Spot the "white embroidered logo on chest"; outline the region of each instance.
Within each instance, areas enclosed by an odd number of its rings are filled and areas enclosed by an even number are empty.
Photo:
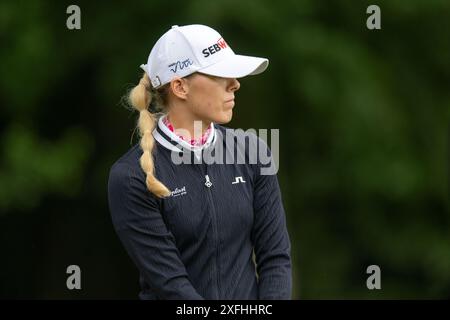
[[[245,182],[242,177],[243,176],[237,176],[239,177],[235,177],[235,181],[233,182],[232,183],[232,184],[245,183]]]
[[[184,186],[181,188],[177,188],[171,192],[171,196],[174,197],[185,195],[187,194],[186,187]]]

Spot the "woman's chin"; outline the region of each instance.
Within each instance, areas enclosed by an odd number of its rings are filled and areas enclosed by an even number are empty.
[[[223,112],[219,118],[215,121],[214,122],[218,124],[225,124],[231,121],[232,120],[233,112],[231,108],[230,110],[226,111]]]

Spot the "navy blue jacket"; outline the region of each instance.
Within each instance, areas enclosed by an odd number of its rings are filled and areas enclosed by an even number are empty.
[[[255,163],[211,164],[193,163],[208,152],[213,156],[220,154],[217,147],[222,146],[224,163],[226,153],[244,153],[247,161],[251,162],[248,153],[249,146],[262,140],[253,134],[244,136],[245,145],[236,143],[230,148],[225,138],[226,127],[214,124],[212,133],[204,147],[198,152],[180,144],[180,139],[165,126],[160,119],[153,133],[156,141],[154,152],[156,177],[172,191],[172,195],[161,200],[146,190],[145,175],[138,162],[143,150],[136,144],[112,166],[109,177],[108,190],[109,205],[115,230],[128,253],[140,272],[141,299],[291,299],[291,288],[292,284],[290,251],[291,247],[277,175],[261,175],[262,165],[259,160]],[[192,163],[175,164],[171,157],[175,155],[188,157]],[[240,140],[237,134],[235,141]]]

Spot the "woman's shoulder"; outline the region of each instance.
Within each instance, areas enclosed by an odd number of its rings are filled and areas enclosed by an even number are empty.
[[[128,150],[113,163],[110,169],[110,179],[112,175],[113,176],[128,176],[132,172],[139,172],[140,165],[139,162],[140,156],[142,155],[142,151],[138,143],[137,143]]]
[[[140,148],[138,143],[137,143],[130,148],[113,163],[112,167],[119,165],[127,165],[131,167],[135,166],[139,163],[139,159],[142,153],[142,151]]]
[[[148,192],[145,181],[146,176],[140,166],[140,158],[142,154],[142,151],[138,143],[136,144],[125,153],[111,166],[109,174],[108,182],[110,194],[144,192],[144,193]]]
[[[243,145],[245,146],[262,144],[264,142],[257,134],[257,129],[246,129],[246,130],[239,128],[237,129],[229,127],[223,125],[215,124],[215,128],[218,132],[221,139],[225,142],[227,141],[227,137],[231,138],[238,143],[233,145],[236,147],[239,147]]]

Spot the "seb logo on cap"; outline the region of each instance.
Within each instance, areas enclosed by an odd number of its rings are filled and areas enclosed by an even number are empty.
[[[224,39],[222,38],[220,38],[217,42],[217,43],[202,50],[202,52],[205,58],[223,49],[226,49],[228,46]]]

